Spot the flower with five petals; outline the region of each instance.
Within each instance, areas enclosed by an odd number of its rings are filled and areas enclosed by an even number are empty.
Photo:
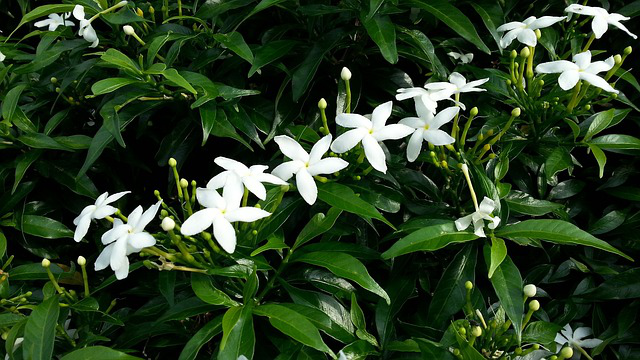
[[[435,113],[437,108],[437,101],[443,100],[443,98],[439,98],[433,95],[436,93],[434,91],[430,91],[424,88],[416,87],[410,88],[402,88],[397,90],[396,99],[399,101],[405,100],[411,98],[413,98],[416,103],[421,102],[423,106],[433,113]]]
[[[48,31],[55,31],[59,25],[69,26],[73,26],[75,24],[69,20],[71,13],[64,14],[64,16],[53,13],[48,15],[48,19],[42,20],[35,23],[34,24],[35,27],[43,27],[48,26]]]
[[[538,19],[534,16],[530,16],[522,22],[514,21],[502,25],[496,29],[499,32],[508,31],[500,40],[500,47],[504,49],[510,45],[514,39],[516,39],[523,44],[534,47],[537,45],[537,37],[535,33],[535,30],[548,27],[556,23],[565,19],[567,17],[544,16]]]
[[[98,197],[93,205],[86,206],[77,217],[73,220],[73,224],[77,226],[74,235],[74,240],[77,242],[81,241],[86,234],[90,225],[92,219],[102,219],[113,214],[118,210],[114,206],[107,205],[119,199],[131,191],[123,191],[109,196],[108,192],[103,193]]]
[[[343,153],[351,149],[361,142],[367,159],[373,168],[381,172],[386,173],[387,167],[385,154],[380,144],[382,141],[403,138],[412,133],[414,129],[404,124],[396,124],[386,125],[386,121],[390,117],[392,110],[392,102],[390,101],[376,107],[371,115],[371,120],[361,115],[344,113],[340,114],[336,117],[336,123],[342,127],[353,128],[340,135],[331,145],[331,150],[337,153]]]
[[[280,165],[275,168],[272,173],[286,182],[295,175],[296,177],[296,184],[298,191],[305,201],[310,205],[314,204],[317,198],[317,186],[312,176],[334,173],[343,169],[350,165],[345,160],[331,157],[322,159],[322,156],[328,151],[331,144],[332,138],[331,134],[325,136],[314,145],[308,154],[301,145],[293,139],[284,135],[276,136],[274,140],[279,145],[281,152],[291,160]]]
[[[266,200],[266,189],[262,183],[269,183],[279,185],[284,185],[288,184],[278,177],[268,173],[263,173],[269,166],[259,165],[254,165],[249,167],[235,160],[224,157],[217,157],[214,162],[226,170],[215,176],[208,182],[206,187],[212,189],[218,189],[227,186],[239,186],[242,190],[245,188],[262,200]]]
[[[468,53],[466,54],[454,52],[453,51],[448,53],[447,54],[455,60],[459,60],[461,64],[465,64],[469,63],[473,60],[474,56],[474,54],[472,53]]]
[[[637,36],[629,31],[620,21],[625,21],[630,19],[630,18],[617,13],[609,13],[606,9],[577,4],[570,4],[565,10],[565,12],[575,13],[580,15],[593,16],[592,27],[593,32],[596,39],[600,39],[604,33],[608,30],[608,26],[612,25],[624,31],[634,39],[637,39]]]
[[[587,51],[574,55],[572,63],[566,60],[560,60],[539,64],[536,68],[536,72],[548,74],[551,73],[561,73],[558,79],[559,86],[564,90],[569,90],[576,86],[579,80],[583,80],[608,92],[618,93],[607,81],[597,75],[598,73],[610,70],[614,65],[614,57],[610,57],[604,61],[591,62],[591,52]]]
[[[93,48],[98,46],[99,40],[96,32],[91,24],[91,20],[85,20],[85,13],[83,5],[76,5],[73,11],[73,15],[76,19],[80,21],[78,35],[83,37],[87,41],[91,43],[89,47]]]
[[[436,92],[433,96],[436,98],[444,99],[456,94],[471,92],[483,92],[487,90],[476,87],[489,81],[489,78],[472,81],[468,83],[464,76],[457,72],[453,72],[449,77],[449,82],[439,82],[429,83],[425,85],[425,88]],[[461,103],[457,103],[464,111],[465,105]]]
[[[460,107],[450,107],[443,110],[434,116],[431,112],[420,103],[416,101],[416,112],[419,117],[410,117],[402,119],[399,123],[415,129],[409,140],[407,148],[407,157],[410,162],[415,161],[420,153],[422,147],[423,139],[436,146],[446,145],[455,142],[455,139],[445,132],[439,129],[443,125],[452,120],[459,111]]]
[[[136,207],[129,216],[126,224],[119,219],[114,219],[113,228],[102,235],[102,243],[106,246],[96,260],[95,265],[95,271],[105,269],[108,265],[114,271],[117,279],[120,280],[128,277],[129,267],[129,261],[127,256],[140,251],[144,248],[155,245],[156,241],[152,235],[143,230],[155,217],[162,202],[159,201],[144,212],[141,206]]]
[[[555,340],[558,347],[561,347],[567,345],[573,348],[594,348],[600,345],[603,341],[597,338],[585,339],[587,337],[593,334],[592,329],[587,327],[579,327],[574,332],[569,324],[566,324],[562,330],[556,335]],[[574,356],[570,359],[579,359],[581,351],[574,351]]]
[[[484,198],[475,212],[459,219],[455,221],[455,225],[458,231],[468,228],[472,222],[474,226],[474,234],[479,237],[486,237],[484,230],[484,220],[488,220],[492,222],[487,226],[491,229],[495,229],[500,223],[500,218],[497,216],[492,216],[491,214],[495,208],[495,202],[487,197]]]

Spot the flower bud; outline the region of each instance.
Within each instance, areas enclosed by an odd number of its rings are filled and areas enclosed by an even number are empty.
[[[465,289],[469,290],[473,289],[473,283],[470,281],[466,281],[465,284]]]
[[[473,107],[470,111],[470,116],[476,116],[478,113],[478,109],[477,107]]]
[[[460,327],[458,330],[459,334],[463,336],[467,335],[466,334],[466,329],[464,327]]]
[[[527,284],[529,285],[525,285],[523,291],[524,289],[524,295],[528,297],[534,297],[536,294],[537,290],[536,286],[532,284]]]
[[[490,150],[491,146],[490,144],[486,144],[483,146],[483,150],[487,151]]]
[[[538,311],[540,308],[540,304],[538,300],[532,300],[529,304],[529,309],[532,311]]]
[[[520,56],[524,58],[528,58],[529,57],[531,53],[528,47],[524,47],[521,51],[520,54]]]
[[[517,57],[517,53],[516,50],[512,50],[510,54],[510,58],[513,59],[515,59]]]
[[[632,47],[630,46],[628,46],[624,49],[623,54],[628,56],[628,55],[632,53]]]
[[[181,179],[179,183],[181,188],[186,188],[190,185],[189,184],[187,180],[183,178],[184,179]]]
[[[175,222],[172,218],[168,217],[166,217],[162,220],[161,224],[161,228],[165,231],[170,231],[174,229],[175,227]]]
[[[482,335],[482,328],[480,326],[476,326],[472,328],[472,334],[474,337],[478,337]]]
[[[327,103],[325,99],[323,98],[321,98],[318,103],[318,107],[319,109],[323,109],[323,110],[327,108]]]
[[[148,10],[151,15],[152,13],[152,16],[155,12],[155,8],[154,10],[153,6],[149,6]]]
[[[77,259],[77,261],[78,265],[83,266],[87,265],[86,264],[86,258],[82,257],[84,256],[79,256]]]
[[[123,30],[127,36],[128,35],[131,36],[135,34],[135,31],[133,27],[129,25],[125,25],[124,27],[123,25]]]
[[[122,1],[121,1],[116,5],[120,6],[124,6],[128,4],[128,1],[124,0]]]
[[[51,76],[50,81],[52,84],[56,84],[58,81],[59,80],[55,77],[52,77]]]
[[[447,161],[443,160],[441,162],[442,167],[446,168],[448,165]]]
[[[574,352],[573,353],[573,349],[569,347],[564,347],[560,352],[560,356],[565,357],[563,358],[568,359],[572,357]]]
[[[144,15],[143,11],[141,10],[143,9],[138,8],[136,9],[136,13],[139,17],[143,17]]]
[[[537,30],[534,30],[536,36],[538,40],[541,38],[541,33],[540,29],[535,29]]]
[[[487,158],[492,159],[496,158],[496,154],[494,153],[492,153],[487,156],[489,157]]]
[[[519,117],[521,114],[521,109],[519,108],[514,108],[511,113],[511,115],[515,117]]]
[[[172,158],[171,157],[168,161],[168,165],[171,167],[173,167],[177,166],[177,162],[176,159]]]
[[[616,65],[620,65],[622,63],[622,59],[621,55],[617,54],[614,57],[614,62]]]
[[[588,111],[591,109],[591,105],[590,104],[586,104],[584,107],[585,110]]]
[[[256,236],[258,233],[258,231],[256,230],[252,230],[252,235]]]
[[[494,131],[495,130],[491,129],[487,131],[486,135],[488,136],[492,136],[494,133]]]
[[[351,71],[346,67],[343,67],[342,71],[341,72],[341,79],[344,81],[348,81],[351,79],[352,75]]]
[[[45,258],[44,258],[41,263],[42,267],[47,268],[49,268],[51,264],[50,260],[49,260]]]

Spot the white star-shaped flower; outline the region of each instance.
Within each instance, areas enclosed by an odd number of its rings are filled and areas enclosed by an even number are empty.
[[[459,60],[461,64],[465,64],[469,63],[473,60],[474,54],[472,53],[468,53],[466,54],[454,52],[453,51],[448,53],[447,54],[455,60]]]
[[[441,99],[448,98],[456,94],[470,92],[483,92],[487,89],[476,88],[490,80],[488,78],[472,81],[468,83],[464,76],[457,72],[453,72],[449,77],[449,82],[435,82],[426,84],[425,88],[436,92],[433,96]],[[463,109],[466,109],[463,103],[456,103]]]
[[[361,142],[367,159],[373,168],[381,172],[386,173],[387,167],[385,154],[380,144],[381,141],[404,138],[415,130],[408,126],[401,124],[396,124],[386,125],[386,121],[390,117],[392,110],[392,102],[390,101],[376,107],[371,115],[371,120],[361,115],[355,114],[339,114],[336,118],[336,123],[341,126],[352,129],[339,136],[331,145],[331,150],[337,153],[343,153],[351,149]]]
[[[399,101],[405,100],[413,97],[415,103],[421,102],[425,108],[430,109],[428,110],[435,114],[437,107],[437,102],[444,99],[436,97],[434,91],[430,91],[424,88],[417,87],[405,88],[397,89],[396,99]]]
[[[87,41],[91,43],[90,47],[93,48],[97,46],[99,42],[96,31],[92,26],[90,21],[85,19],[85,13],[83,5],[76,5],[73,11],[73,16],[80,21],[78,35],[83,37]]]
[[[108,191],[98,197],[93,205],[86,206],[77,217],[73,220],[73,224],[77,226],[74,235],[74,241],[79,242],[86,235],[92,219],[102,219],[113,214],[118,210],[114,207],[107,204],[109,204],[116,201],[126,194],[130,193],[130,191],[123,191],[109,196]]]
[[[609,92],[618,93],[607,81],[597,75],[598,73],[610,70],[614,65],[614,60],[613,55],[604,61],[591,62],[591,52],[587,51],[574,55],[573,62],[562,60],[539,64],[536,68],[536,72],[548,74],[551,73],[561,73],[558,79],[558,83],[563,90],[573,89],[580,79]]]
[[[227,186],[239,186],[242,190],[245,188],[262,200],[266,200],[266,189],[262,183],[269,183],[279,185],[287,185],[287,183],[278,177],[264,172],[269,167],[262,165],[254,165],[249,167],[235,160],[224,157],[217,157],[214,162],[226,170],[215,176],[208,182],[206,187],[212,189],[218,189]]]
[[[500,218],[497,216],[492,216],[491,214],[495,208],[495,202],[487,197],[484,197],[477,210],[473,213],[463,217],[455,221],[455,225],[458,231],[466,229],[473,221],[474,229],[474,234],[479,237],[486,237],[484,230],[484,219],[492,222],[487,226],[491,229],[495,229],[500,223]]]
[[[579,347],[582,348],[594,348],[600,345],[603,341],[597,338],[587,339],[583,339],[593,334],[591,328],[585,327],[579,327],[574,332],[569,324],[566,324],[560,333],[556,334],[555,341],[559,348],[560,347],[567,345],[573,348]],[[580,351],[575,351],[572,359],[580,359]]]
[[[580,15],[593,16],[592,25],[592,29],[596,39],[600,39],[604,33],[608,30],[608,26],[612,25],[624,31],[633,38],[637,40],[637,36],[629,31],[620,21],[625,21],[630,19],[630,18],[617,13],[609,13],[606,9],[577,4],[571,4],[565,10],[565,12],[575,13]]]
[[[327,174],[331,174],[346,168],[349,164],[343,159],[331,157],[322,159],[322,156],[328,151],[331,144],[332,138],[331,134],[325,136],[314,145],[308,154],[301,145],[293,139],[285,135],[276,136],[274,140],[279,146],[281,152],[292,160],[277,166],[272,173],[286,182],[296,174],[296,186],[300,194],[308,204],[313,205],[317,198],[317,186],[313,176]]]
[[[204,206],[205,208],[194,213],[182,224],[181,231],[183,235],[190,236],[197,234],[213,226],[213,235],[222,248],[229,253],[233,253],[236,247],[237,241],[235,230],[231,222],[253,222],[271,215],[269,212],[255,207],[240,207],[243,194],[240,187],[232,186],[228,186],[223,189],[222,197],[216,190],[208,188],[200,188],[196,189],[196,196],[200,205]]]
[[[548,27],[556,23],[565,19],[567,17],[544,16],[538,19],[534,16],[530,16],[522,22],[514,21],[502,25],[496,29],[499,32],[508,31],[500,40],[500,44],[501,48],[506,48],[511,44],[513,40],[517,38],[518,41],[523,44],[534,47],[537,45],[537,37],[534,31],[535,30]]]
[[[435,115],[420,103],[416,102],[415,106],[418,117],[410,117],[402,119],[399,123],[415,129],[409,140],[407,148],[407,157],[410,162],[415,161],[421,151],[423,140],[425,140],[436,146],[451,144],[455,142],[455,139],[445,132],[438,128],[452,120],[459,111],[460,107],[450,107],[443,110]]]
[[[67,26],[72,26],[75,24],[69,20],[71,13],[64,14],[64,16],[53,13],[48,15],[48,19],[42,20],[35,23],[34,24],[35,27],[43,27],[48,26],[48,31],[56,31],[57,27],[62,25]]]
[[[144,248],[155,245],[156,241],[152,235],[143,230],[155,217],[162,202],[159,201],[144,212],[141,206],[136,207],[129,216],[126,224],[119,219],[114,219],[113,225],[112,229],[104,233],[101,239],[103,244],[107,245],[95,261],[95,270],[98,271],[104,269],[108,266],[114,271],[117,279],[120,280],[128,277],[129,267],[129,260],[127,256],[140,251]]]

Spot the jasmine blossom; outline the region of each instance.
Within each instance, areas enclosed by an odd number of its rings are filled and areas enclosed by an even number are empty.
[[[407,148],[407,157],[410,162],[415,161],[420,153],[422,147],[423,139],[436,146],[446,145],[454,143],[455,139],[445,132],[439,129],[441,126],[451,121],[459,111],[460,107],[450,107],[443,110],[435,115],[430,111],[420,102],[416,102],[415,106],[418,117],[410,117],[400,120],[399,124],[403,124],[415,129],[409,140]]]
[[[517,39],[519,42],[529,46],[535,47],[537,44],[537,37],[535,33],[535,30],[548,27],[560,21],[564,20],[566,16],[561,17],[551,16],[544,16],[538,19],[534,16],[530,16],[522,22],[514,21],[502,25],[496,29],[499,32],[507,32],[500,40],[500,47],[504,49],[510,45],[514,39]]]
[[[613,55],[604,61],[591,62],[591,52],[587,51],[574,55],[572,63],[566,60],[560,60],[539,64],[536,68],[536,72],[548,74],[551,73],[560,73],[558,80],[559,86],[564,90],[568,90],[574,88],[579,81],[583,80],[606,91],[617,94],[618,92],[605,80],[597,75],[598,73],[612,69],[615,63]]]
[[[53,13],[48,15],[48,19],[42,20],[35,23],[34,22],[34,26],[38,28],[48,26],[48,31],[55,31],[58,27],[62,25],[67,26],[74,26],[73,22],[67,19],[71,17],[71,13],[64,14],[64,16]]]
[[[123,191],[109,196],[108,192],[105,192],[96,199],[95,203],[84,208],[78,217],[73,220],[73,224],[77,226],[74,235],[74,240],[77,242],[81,241],[86,234],[90,225],[92,219],[102,219],[115,213],[117,209],[109,204],[116,201],[126,194],[130,193],[130,191]]]
[[[592,27],[593,32],[596,39],[600,39],[604,33],[608,30],[609,25],[612,25],[624,31],[634,39],[637,39],[637,36],[629,31],[620,21],[625,21],[630,19],[630,18],[617,13],[610,13],[603,8],[576,4],[571,4],[564,10],[566,12],[589,16],[593,16]]]
[[[287,183],[276,176],[263,172],[269,167],[264,165],[254,165],[249,167],[235,160],[224,157],[217,157],[214,162],[226,170],[212,178],[205,186],[210,189],[218,189],[227,186],[234,186],[239,187],[241,192],[245,188],[262,200],[266,200],[266,190],[263,183],[269,183],[279,185],[286,185]]]

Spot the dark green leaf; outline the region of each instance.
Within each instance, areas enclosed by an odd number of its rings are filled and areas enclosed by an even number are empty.
[[[322,201],[336,208],[359,215],[365,218],[372,218],[380,220],[393,228],[393,225],[382,216],[374,206],[359,198],[349,187],[333,182],[329,183],[322,183],[318,184],[318,198]]]
[[[628,135],[614,134],[610,134],[595,138],[588,142],[589,145],[595,145],[604,150],[619,149],[640,149],[640,139],[633,136]]]
[[[504,240],[494,237],[493,236],[492,241],[490,260],[490,264],[488,272],[488,277],[492,278],[495,271],[501,264],[504,260],[507,254],[507,248]]]
[[[394,64],[398,62],[398,53],[396,47],[396,39],[395,26],[389,16],[377,15],[369,19],[364,19],[363,23],[370,37],[378,46],[382,55],[389,63]]]
[[[193,87],[184,77],[179,74],[177,70],[171,68],[163,71],[162,74],[166,79],[175,84],[183,88],[193,94],[197,96],[197,91]]]
[[[490,280],[502,307],[511,321],[516,332],[518,343],[520,343],[522,334],[523,312],[523,289],[522,278],[518,269],[509,256],[505,256],[504,260],[495,270]],[[485,262],[491,264],[491,251],[486,247],[484,252]]]
[[[23,355],[25,359],[36,360],[48,360],[52,358],[56,332],[56,328],[59,312],[59,304],[57,296],[52,296],[44,301],[33,309],[25,326],[24,335],[24,340],[22,345]]]
[[[398,241],[388,250],[382,254],[383,260],[418,251],[434,251],[445,247],[450,244],[466,242],[474,240],[478,238],[475,234],[463,231],[458,231],[455,227],[454,223],[450,222],[426,227],[416,231]]]
[[[239,304],[222,291],[216,288],[211,281],[211,277],[207,275],[197,273],[193,273],[191,277],[191,285],[195,294],[202,300],[210,304],[216,305],[233,306],[238,306]]]
[[[522,214],[536,216],[540,216],[556,210],[563,207],[563,205],[549,201],[536,199],[524,192],[517,191],[513,191],[505,198],[510,210]]]
[[[185,345],[180,354],[178,360],[195,360],[200,349],[222,331],[222,316],[219,316],[210,321],[193,335]]]
[[[80,349],[71,352],[64,356],[61,360],[136,360],[143,359],[138,357],[132,356],[105,346],[92,346]]]
[[[243,59],[252,64],[254,60],[254,56],[249,47],[240,33],[236,32],[232,32],[227,34],[222,34],[218,33],[213,35],[214,39],[224,45]]]
[[[104,79],[97,82],[92,85],[91,89],[94,95],[101,95],[109,93],[114,91],[125,86],[136,83],[141,83],[137,80],[128,78],[107,78],[109,79]]]
[[[36,215],[22,215],[18,220],[17,228],[28,234],[49,239],[68,238],[73,238],[74,233],[63,224],[56,220],[42,216]]]
[[[336,221],[342,212],[343,210],[333,207],[327,211],[327,214],[319,213],[315,215],[311,219],[300,232],[293,246],[294,249],[310,241],[328,231],[333,227]]]

